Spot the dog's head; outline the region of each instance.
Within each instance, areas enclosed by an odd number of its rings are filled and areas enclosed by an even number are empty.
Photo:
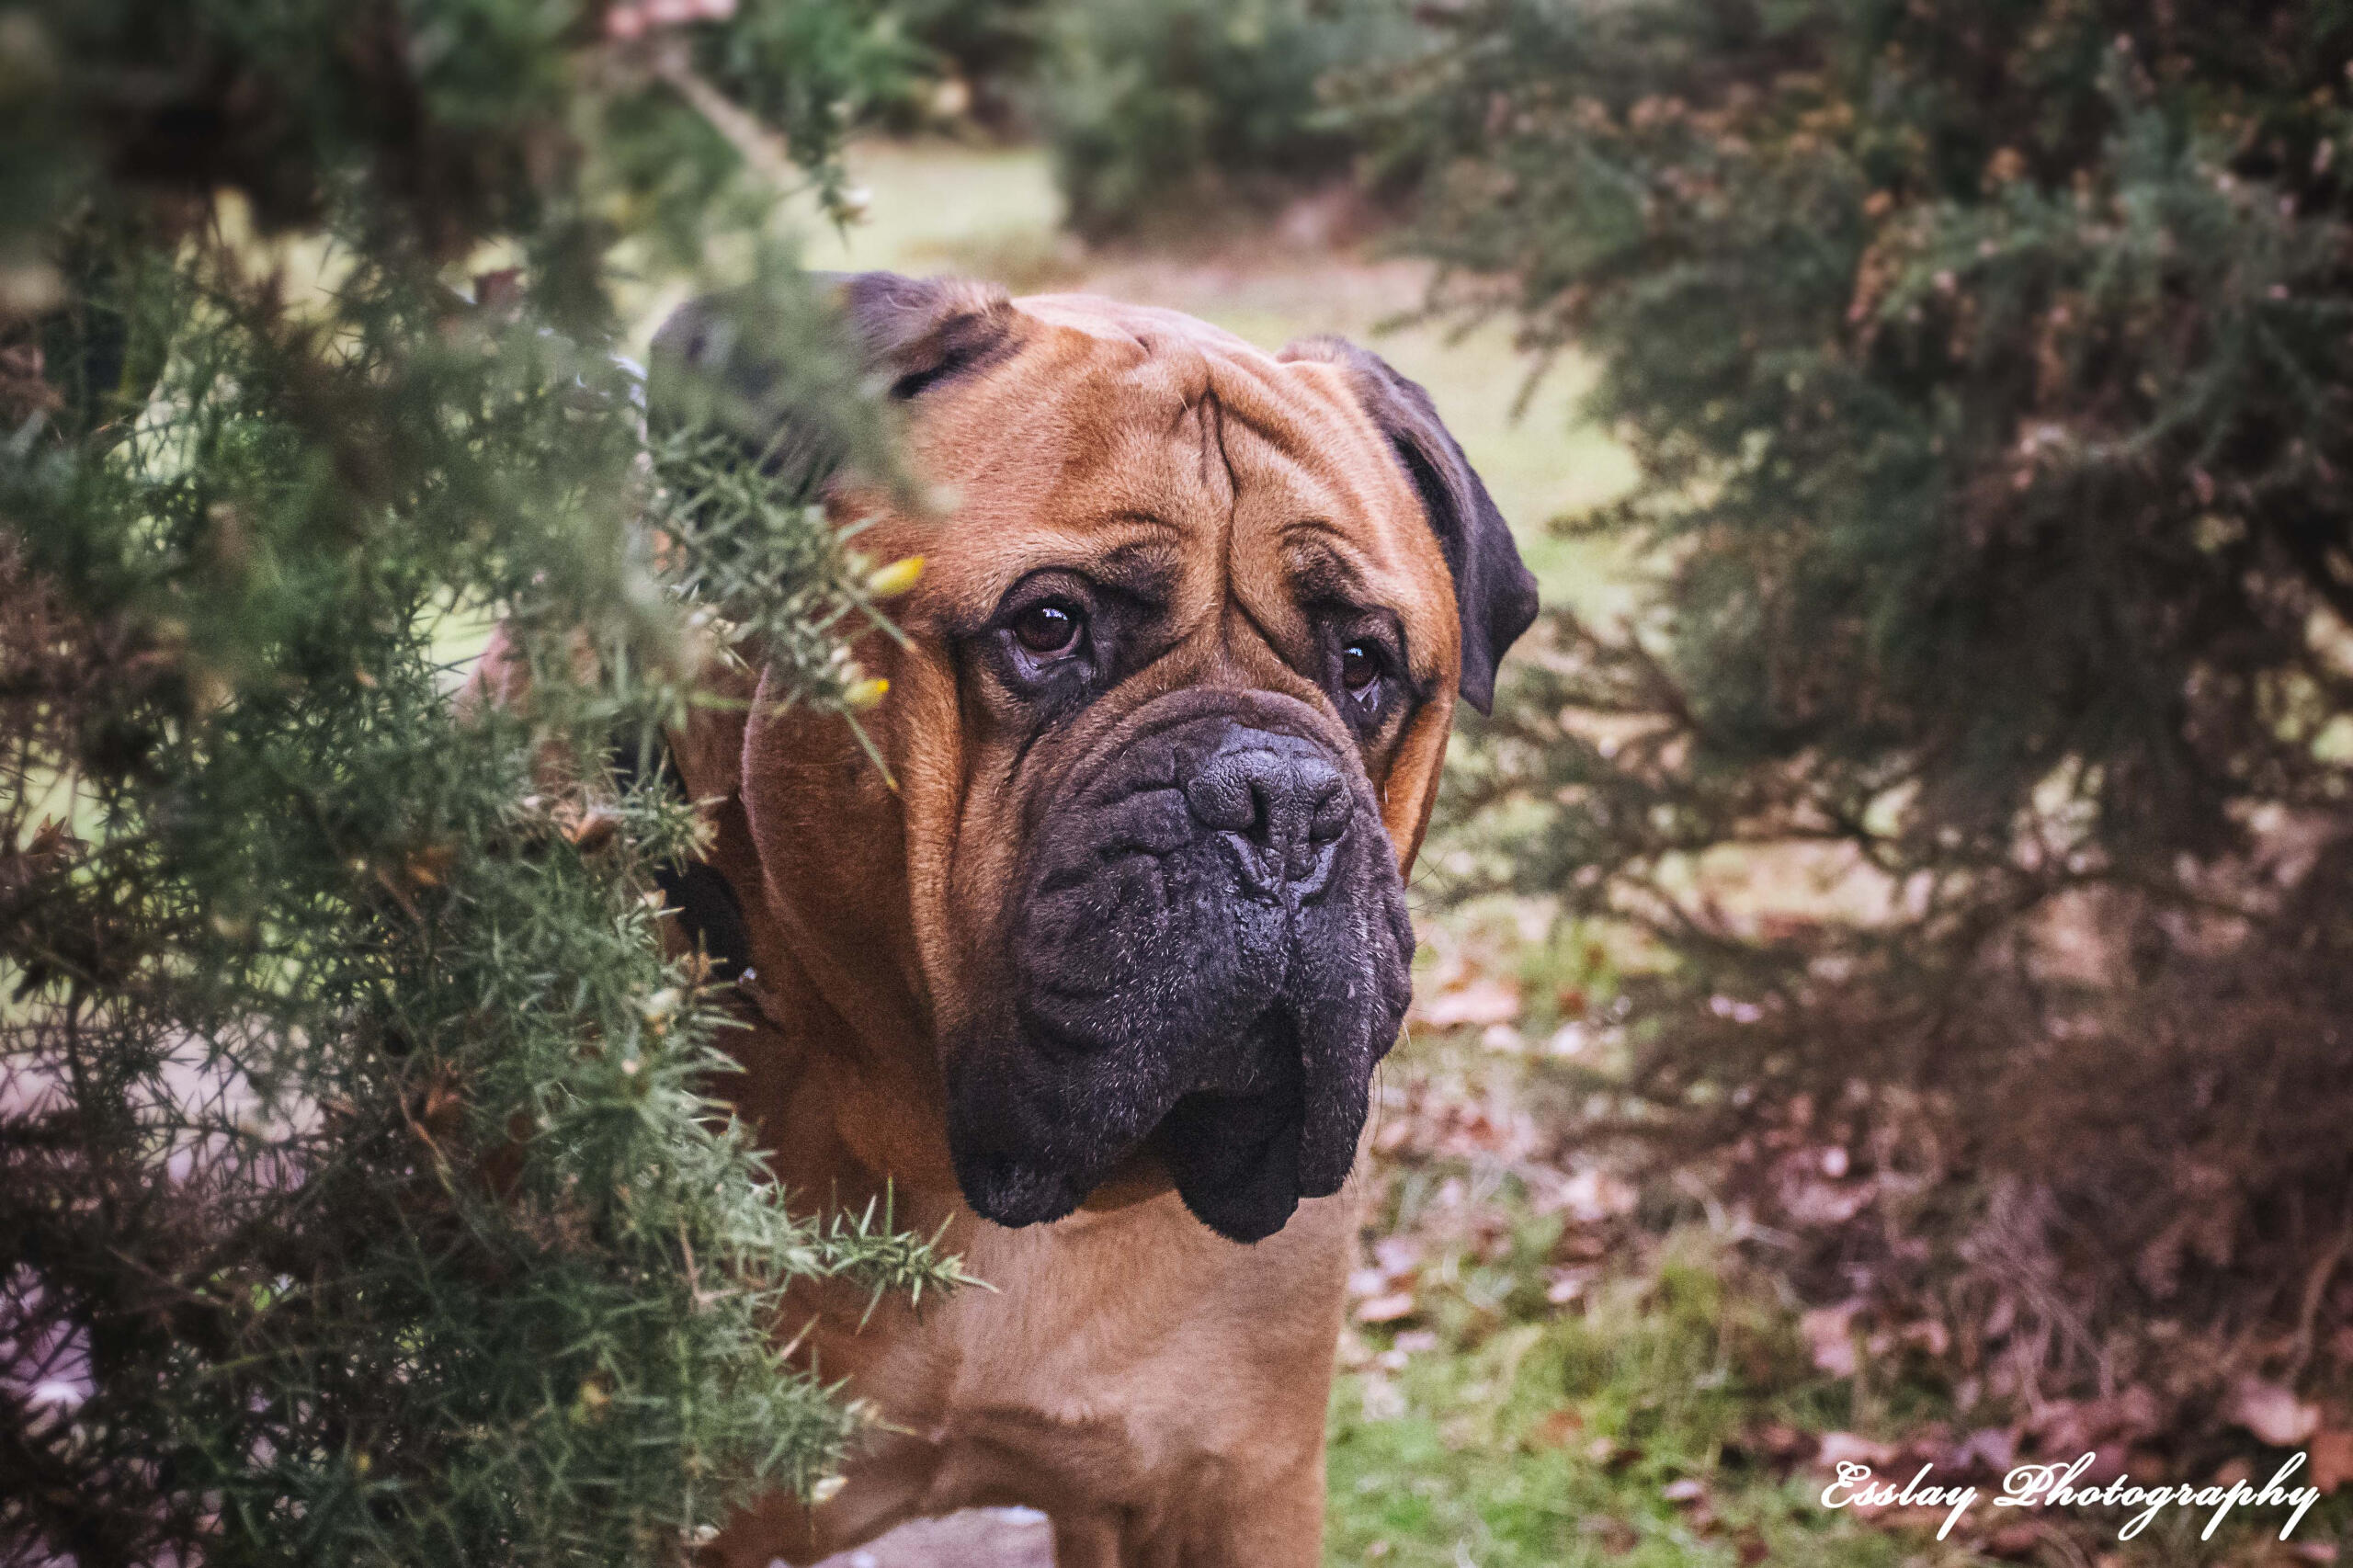
[[[1392,1043],[1408,999],[1412,937],[1401,884],[1427,820],[1457,693],[1484,708],[1501,654],[1535,616],[1535,587],[1498,513],[1420,388],[1340,340],[1310,340],[1272,357],[1188,316],[1068,295],[1014,301],[983,287],[870,274],[839,285],[859,340],[905,410],[917,470],[953,499],[946,521],[912,519],[846,476],[832,503],[871,556],[924,555],[920,585],[892,607],[905,641],[870,637],[860,654],[892,687],[867,726],[898,788],[792,714],[756,716],[745,741],[741,790],[770,897],[836,1011],[876,1014],[935,1044],[948,1146],[960,1186],[977,1212],[1009,1226],[1063,1217],[1115,1172],[1155,1165],[1205,1224],[1240,1241],[1279,1231],[1302,1199],[1336,1191],[1352,1165],[1374,1066]],[[708,374],[756,381],[760,367],[734,362],[717,305],[676,317],[656,352]]]

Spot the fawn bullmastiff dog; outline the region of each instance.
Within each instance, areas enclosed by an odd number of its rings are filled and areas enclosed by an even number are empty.
[[[1051,1517],[1061,1568],[1143,1564],[1305,1568],[1320,1560],[1324,1415],[1358,1209],[1348,1192],[1374,1069],[1401,1027],[1414,943],[1402,883],[1427,823],[1457,696],[1485,707],[1501,654],[1536,615],[1535,586],[1484,488],[1420,388],[1344,341],[1314,338],[1271,356],[1196,319],[1162,310],[872,273],[834,282],[862,349],[903,408],[915,470],[953,499],[944,518],[908,517],[852,473],[833,480],[828,505],[870,558],[925,557],[919,584],[891,607],[904,641],[870,634],[858,653],[890,692],[862,721],[888,777],[841,720],[760,699],[670,737],[674,766],[693,798],[716,801],[716,847],[676,888],[695,936],[736,971],[751,1023],[730,1097],[772,1151],[778,1177],[810,1201],[854,1206],[887,1193],[900,1225],[933,1232],[988,1286],[913,1306],[820,1291],[797,1300],[781,1329],[879,1418],[836,1494],[808,1510],[782,1496],[745,1512],[707,1552],[726,1568],[813,1561],[915,1516],[1022,1503]],[[756,392],[770,380],[718,301],[685,308],[657,338],[655,384],[678,374]],[[765,450],[785,462],[798,437],[779,427]]]

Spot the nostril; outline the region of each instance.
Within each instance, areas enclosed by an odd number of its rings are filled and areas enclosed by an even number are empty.
[[[1314,805],[1309,833],[1311,841],[1317,844],[1328,843],[1338,838],[1346,830],[1352,810],[1352,803],[1344,782],[1336,773],[1324,786]]]
[[[1345,835],[1355,811],[1355,800],[1342,769],[1314,743],[1295,735],[1243,729],[1230,732],[1212,752],[1199,760],[1182,789],[1191,814],[1203,826],[1229,836],[1245,882],[1263,894],[1272,895],[1277,887],[1319,885],[1330,869],[1332,846]]]
[[[1229,765],[1229,759],[1221,758],[1186,784],[1184,793],[1193,815],[1204,825],[1215,830],[1250,832],[1264,819],[1265,803],[1261,786],[1243,770]]]

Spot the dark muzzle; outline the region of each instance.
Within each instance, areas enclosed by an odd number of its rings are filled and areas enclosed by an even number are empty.
[[[950,1143],[966,1196],[981,1214],[1010,1225],[1064,1216],[1122,1160],[1150,1142],[1192,1212],[1222,1234],[1249,1242],[1279,1231],[1302,1199],[1336,1192],[1352,1165],[1374,1066],[1392,1043],[1408,998],[1412,938],[1392,848],[1359,766],[1327,744],[1311,709],[1269,694],[1190,690],[1151,702],[1066,778],[1037,822],[1008,936],[1011,992],[996,1022],[949,1053]]]

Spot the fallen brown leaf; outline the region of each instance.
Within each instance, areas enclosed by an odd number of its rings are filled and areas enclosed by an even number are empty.
[[[2002,1527],[1993,1531],[1984,1539],[1982,1549],[1986,1554],[2005,1561],[2032,1562],[2037,1556],[2045,1530],[2040,1526],[2029,1522]]]
[[[2302,1443],[2319,1423],[2318,1408],[2298,1400],[2290,1388],[2247,1376],[2234,1384],[2223,1410],[2225,1419],[2246,1429],[2264,1443],[2276,1447],[2290,1447]]]
[[[1843,1462],[1859,1462],[1877,1469],[1893,1463],[1901,1456],[1901,1450],[1896,1445],[1871,1440],[1849,1432],[1835,1431],[1823,1434],[1816,1456],[1817,1463],[1824,1469],[1834,1469]]]
[[[1638,1532],[1625,1521],[1613,1516],[1587,1517],[1579,1523],[1580,1530],[1597,1539],[1603,1549],[1611,1555],[1621,1556],[1631,1552],[1641,1543]]]
[[[1810,1347],[1813,1363],[1817,1369],[1834,1377],[1852,1377],[1859,1367],[1852,1322],[1866,1303],[1858,1299],[1844,1302],[1810,1311],[1801,1317],[1800,1333]]]
[[[1940,1467],[1957,1475],[1982,1474],[1991,1477],[2006,1473],[2015,1464],[2017,1446],[2015,1436],[2008,1428],[1986,1427],[1975,1430],[1944,1457]]]
[[[1528,1433],[1526,1440],[1530,1448],[1561,1449],[1567,1447],[1570,1440],[1583,1426],[1582,1415],[1573,1408],[1564,1406],[1547,1413]]]
[[[1640,1450],[1606,1436],[1595,1437],[1587,1446],[1586,1453],[1591,1462],[1605,1469],[1616,1470],[1631,1462],[1640,1456]]]
[[[2327,1426],[2311,1434],[2307,1447],[2310,1483],[2327,1494],[2353,1478],[2353,1430]]]
[[[1426,1003],[1415,1002],[1410,1019],[1428,1028],[1443,1029],[1512,1022],[1519,1016],[1521,1003],[1518,988],[1506,981],[1484,976],[1435,996]]]

